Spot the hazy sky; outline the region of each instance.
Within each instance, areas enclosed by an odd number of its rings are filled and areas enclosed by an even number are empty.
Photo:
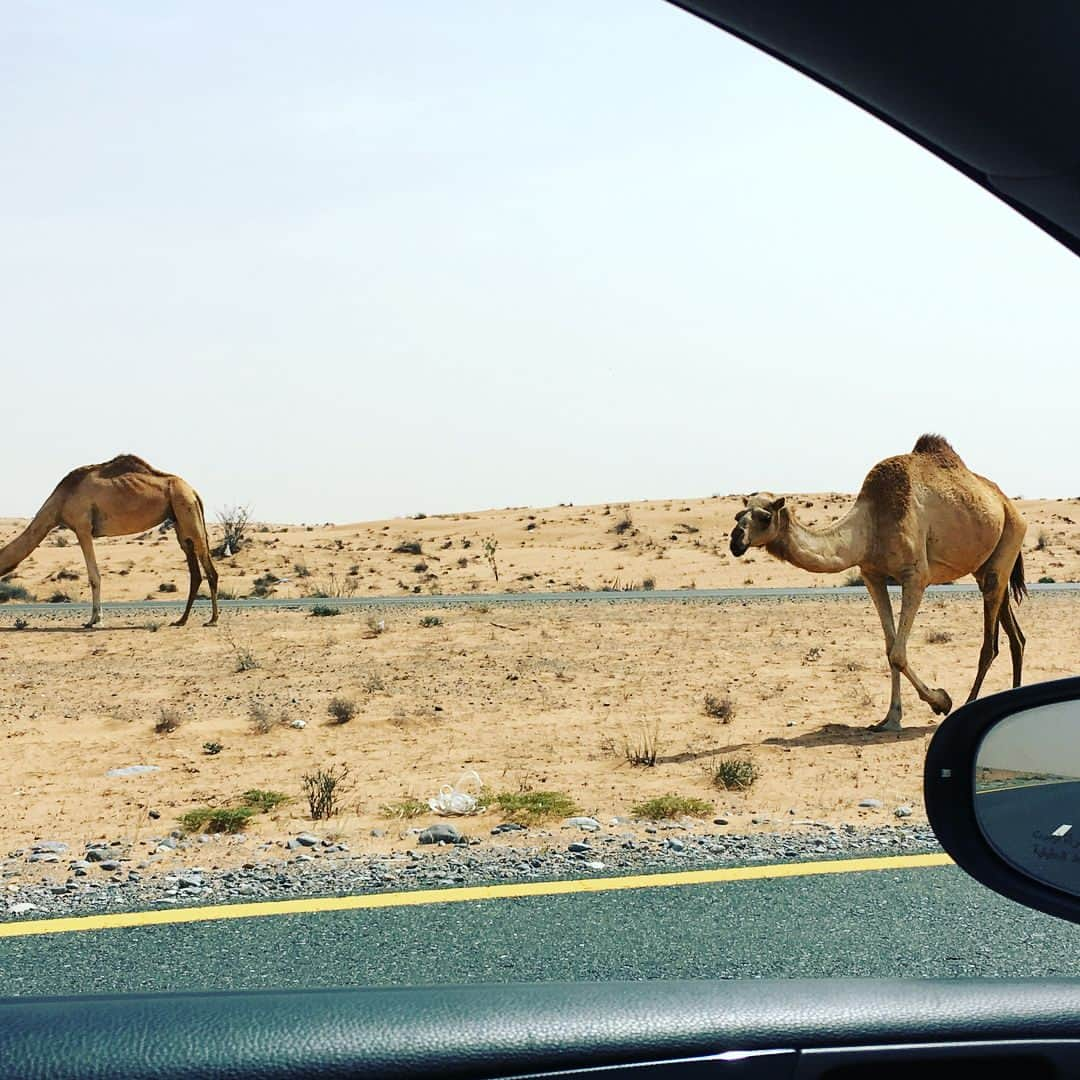
[[[942,430],[971,465],[1017,495],[1077,495],[1075,418],[1080,348],[1080,262],[1001,204],[889,129],[774,61],[659,0],[324,1],[318,4],[12,2],[0,31],[0,297],[4,410],[0,514],[31,514],[67,469],[129,450],[191,480],[212,510],[243,501],[266,520],[347,521],[405,513],[746,491],[854,490],[875,459],[907,450],[922,430]]]
[[[979,748],[976,761],[977,767],[1048,773],[1064,776],[1080,777],[1080,741],[1076,736],[1080,718],[1080,702],[1068,701],[1028,709],[997,724],[984,739]]]

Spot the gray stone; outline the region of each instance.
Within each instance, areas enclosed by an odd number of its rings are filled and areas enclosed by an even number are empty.
[[[713,819],[713,824],[725,826],[729,824],[729,820],[727,818],[720,817]]]
[[[585,842],[573,842],[568,845],[568,851],[575,853],[586,853],[592,850],[589,844]]]
[[[49,853],[62,854],[69,850],[67,843],[56,841],[40,841],[33,844],[32,851],[35,853]]]
[[[102,862],[109,858],[109,854],[108,849],[103,847],[88,847],[85,852],[84,857],[85,861],[92,863]]]
[[[320,838],[308,832],[296,835],[295,839],[299,845],[306,847],[314,847],[320,843]]]
[[[374,828],[370,830],[370,836],[374,838],[382,838],[386,836],[386,830],[381,828]]]
[[[600,822],[593,818],[583,816],[569,817],[564,822],[564,826],[577,827],[587,831],[596,831],[600,829]]]
[[[894,812],[894,816],[898,818],[906,818],[912,816],[913,810],[910,805],[905,804],[895,808]]]
[[[448,823],[438,823],[427,827],[420,832],[418,839],[419,844],[451,843],[456,844],[466,843],[465,839],[458,831],[456,827]]]
[[[881,800],[874,798],[865,798],[859,801],[858,806],[861,808],[881,808],[883,804]]]
[[[193,889],[202,888],[204,884],[203,874],[193,871],[178,874],[177,884],[180,888],[187,889]]]
[[[668,837],[665,842],[665,847],[672,851],[681,852],[685,849],[685,845],[682,840],[672,837]]]
[[[112,872],[120,869],[120,864],[117,860],[109,859],[107,860],[103,860],[98,864],[100,869],[107,872]]]
[[[36,851],[27,857],[27,861],[31,863],[54,863],[59,862],[59,855],[55,853],[46,851]]]
[[[178,839],[171,835],[164,838],[158,844],[158,848],[175,849],[178,845]]]

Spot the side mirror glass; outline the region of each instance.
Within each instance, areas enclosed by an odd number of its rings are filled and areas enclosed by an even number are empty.
[[[963,706],[942,722],[928,749],[924,777],[924,792],[929,821],[946,852],[968,873],[1001,894],[1042,911],[1080,923],[1080,677],[1022,687]]]
[[[1026,709],[1004,718],[986,732],[976,752],[974,782],[976,819],[986,840],[1014,869],[1055,887],[1080,897],[1080,701],[1065,701]]]

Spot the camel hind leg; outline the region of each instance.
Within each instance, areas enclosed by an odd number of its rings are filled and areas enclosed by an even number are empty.
[[[1022,544],[1025,528],[1022,522],[1015,522],[1007,518],[999,543],[988,559],[975,573],[976,580],[983,595],[984,606],[983,637],[976,676],[967,700],[971,702],[976,699],[986,675],[998,652],[998,639],[999,625],[1009,637],[1013,668],[1013,685],[1017,687],[1021,675],[1024,638],[1010,607],[1009,594],[1010,577]]]
[[[189,592],[185,608],[181,617],[171,625],[177,627],[183,627],[187,621],[202,579],[198,560],[196,556],[193,543],[190,538],[179,541],[185,554],[189,571]]]
[[[999,621],[1009,639],[1012,665],[1012,685],[1014,689],[1021,685],[1023,657],[1026,640],[1007,595],[1002,605]]]
[[[212,609],[212,614],[206,625],[211,626],[217,623],[219,614],[218,601],[218,574],[211,559],[208,538],[202,509],[197,494],[186,486],[173,492],[172,506],[177,536],[188,562],[191,579],[191,593],[184,615],[177,625],[184,625],[202,579],[199,570],[200,563],[210,588]]]

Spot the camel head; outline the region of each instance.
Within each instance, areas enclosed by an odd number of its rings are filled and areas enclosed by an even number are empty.
[[[768,493],[754,493],[744,499],[744,509],[736,514],[736,524],[731,533],[730,546],[732,553],[737,557],[741,556],[751,547],[762,547],[777,538],[781,527],[781,518],[780,511],[785,504],[785,497],[775,497]]]

